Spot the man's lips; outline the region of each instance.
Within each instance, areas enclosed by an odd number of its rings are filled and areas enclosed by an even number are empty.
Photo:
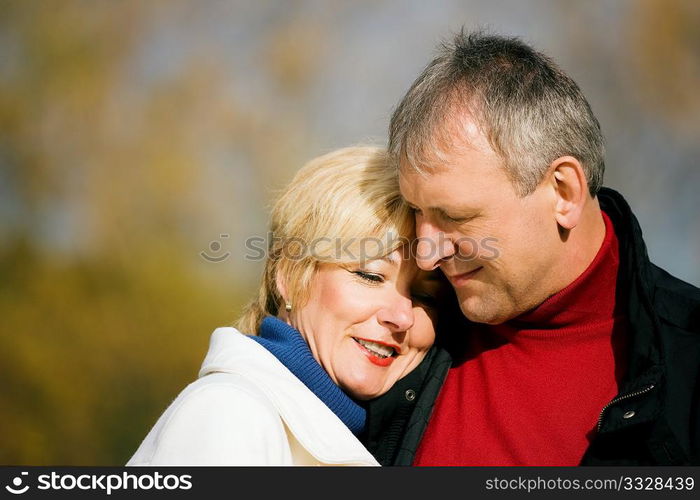
[[[479,272],[483,267],[479,267],[477,268],[465,273],[453,275],[447,275],[448,279],[452,284],[454,286],[460,286],[465,284]]]

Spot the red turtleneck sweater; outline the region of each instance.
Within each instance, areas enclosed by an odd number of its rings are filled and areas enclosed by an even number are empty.
[[[593,435],[601,408],[617,395],[619,376],[624,367],[623,352],[626,321],[615,307],[616,280],[619,261],[618,242],[610,219],[603,213],[606,230],[604,242],[592,263],[575,281],[531,311],[500,325],[478,325],[470,333],[467,361],[451,367],[413,465],[579,465]]]

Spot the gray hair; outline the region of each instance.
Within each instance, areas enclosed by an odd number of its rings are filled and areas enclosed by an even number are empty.
[[[424,171],[423,166],[440,160],[442,154],[465,139],[453,129],[458,121],[468,116],[474,119],[494,150],[503,160],[505,169],[520,197],[532,193],[542,180],[551,162],[562,156],[571,155],[581,162],[591,195],[595,196],[602,185],[604,170],[604,147],[600,126],[578,85],[549,59],[518,39],[477,33],[467,34],[462,30],[452,41],[441,46],[438,54],[415,81],[395,110],[390,121],[389,150],[393,157],[407,162],[409,166],[420,172]]]

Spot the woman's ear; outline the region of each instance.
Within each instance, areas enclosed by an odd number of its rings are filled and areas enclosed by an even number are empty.
[[[287,290],[286,279],[279,271],[276,275],[276,284],[278,293],[285,303],[287,303],[289,299],[288,297]]]
[[[284,321],[291,325],[290,313],[291,311],[291,299],[288,294],[287,282],[285,277],[279,271],[276,275],[276,284],[279,296],[281,297],[283,302],[278,306],[277,316]]]

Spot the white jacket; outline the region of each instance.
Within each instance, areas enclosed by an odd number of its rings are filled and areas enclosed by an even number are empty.
[[[204,361],[197,380],[185,388],[161,416],[127,465],[379,465],[374,458],[335,414],[273,355],[262,346],[233,328],[218,328],[212,333],[209,351]]]

